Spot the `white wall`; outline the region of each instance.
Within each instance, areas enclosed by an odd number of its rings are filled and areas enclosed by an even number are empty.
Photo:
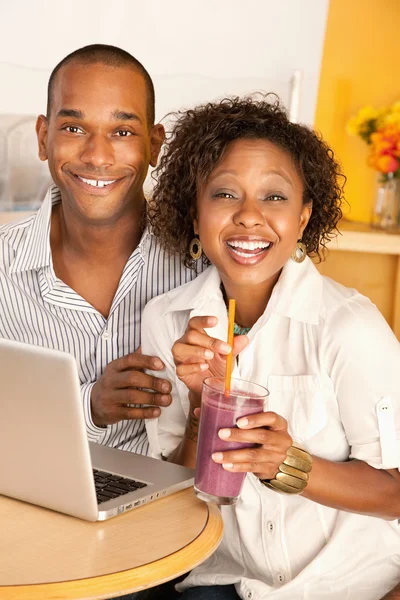
[[[122,47],[137,57],[149,71],[155,81],[157,100],[157,115],[160,119],[167,111],[229,93],[241,93],[258,89],[278,91],[287,101],[289,80],[294,70],[300,69],[304,72],[300,108],[300,121],[313,124],[324,34],[329,0],[149,0],[145,2],[134,0],[0,0],[0,113],[34,114],[45,111],[47,79],[52,69],[65,55],[81,46],[92,43],[109,43]]]

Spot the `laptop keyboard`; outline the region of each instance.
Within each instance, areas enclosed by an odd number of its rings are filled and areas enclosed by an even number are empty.
[[[96,491],[97,502],[100,504],[109,500],[129,493],[145,487],[147,486],[147,484],[120,476],[105,472],[93,469],[93,473]]]

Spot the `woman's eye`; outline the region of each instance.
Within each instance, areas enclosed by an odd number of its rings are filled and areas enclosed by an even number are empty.
[[[83,133],[83,130],[76,126],[67,126],[66,125],[65,130],[71,133]]]
[[[271,194],[266,197],[266,200],[279,201],[283,201],[287,199],[287,198],[279,194]]]
[[[233,194],[232,194],[228,192],[218,192],[214,194],[213,193],[213,198],[225,198],[229,199],[234,198]]]

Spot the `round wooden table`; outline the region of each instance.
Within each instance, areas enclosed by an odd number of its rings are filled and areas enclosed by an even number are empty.
[[[190,488],[104,522],[91,523],[1,496],[0,503],[0,600],[93,599],[111,598],[157,585],[183,574],[202,562],[216,549],[222,537],[223,529],[222,519],[218,507],[200,502]]]

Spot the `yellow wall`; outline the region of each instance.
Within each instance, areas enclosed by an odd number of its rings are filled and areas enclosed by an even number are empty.
[[[374,198],[377,173],[366,165],[367,145],[359,137],[349,137],[344,128],[348,118],[357,112],[360,107],[369,104],[378,108],[400,99],[399,61],[400,57],[400,0],[330,0],[330,4],[322,63],[315,121],[315,127],[332,147],[340,160],[347,178],[346,197],[351,206],[351,210],[345,217],[354,221],[369,222]]]

